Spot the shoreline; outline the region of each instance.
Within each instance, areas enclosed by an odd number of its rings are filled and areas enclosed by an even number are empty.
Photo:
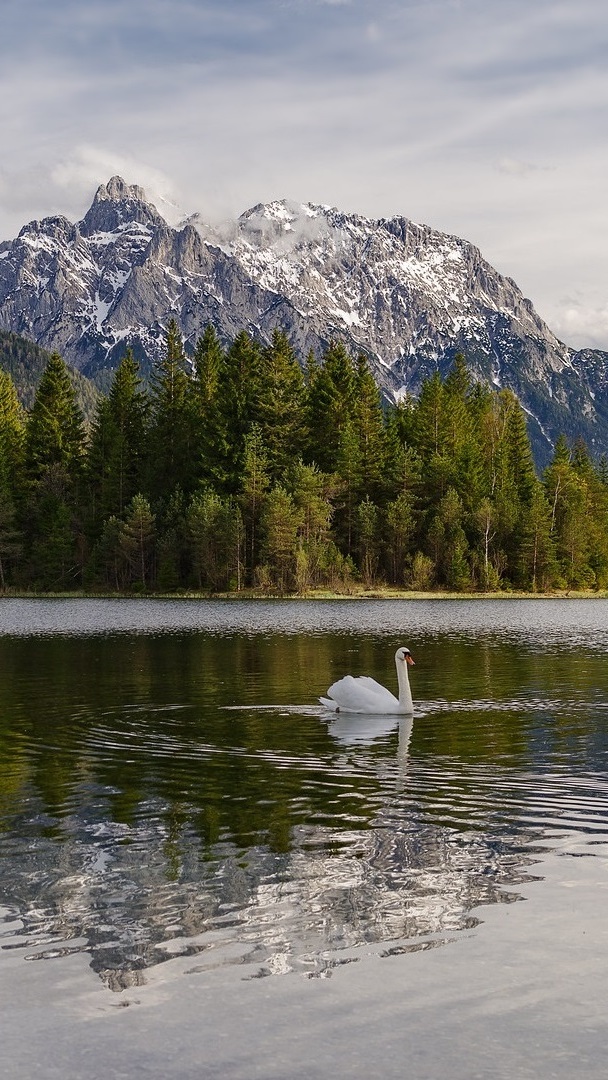
[[[6,590],[0,594],[0,603],[4,600],[84,599],[89,600],[199,600],[264,601],[315,601],[350,600],[354,601],[391,600],[413,600],[418,601],[441,600],[537,600],[558,599],[563,600],[608,599],[608,590],[556,590],[545,592],[528,592],[515,590],[488,592],[413,591],[380,587],[339,592],[328,590],[312,590],[299,594],[263,593],[254,589],[235,592],[223,592],[211,593],[202,591],[158,592],[94,592],[82,590],[56,592],[16,591]]]

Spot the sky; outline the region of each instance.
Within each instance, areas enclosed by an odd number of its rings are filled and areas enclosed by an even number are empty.
[[[570,346],[608,348],[608,4],[599,0],[125,0],[2,0],[0,55],[0,240],[13,238],[25,222],[59,212],[76,221],[89,207],[97,186],[115,174],[140,185],[170,221],[194,212],[215,223],[275,197],[316,202],[376,218],[401,215],[474,242],[493,266],[514,279],[554,332]]]

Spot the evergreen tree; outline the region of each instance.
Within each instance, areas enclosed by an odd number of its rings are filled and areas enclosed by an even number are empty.
[[[188,514],[188,526],[194,575],[199,589],[207,588],[212,591],[227,590],[234,586],[238,589],[241,583],[241,552],[242,526],[240,511],[231,499],[222,498],[210,489],[206,489],[193,497]]]
[[[22,553],[22,534],[17,525],[17,517],[13,500],[9,488],[2,475],[4,471],[2,465],[2,461],[0,456],[0,591],[4,592],[8,583],[10,567],[17,562]]]
[[[212,482],[216,489],[225,494],[234,495],[240,490],[245,452],[246,438],[254,421],[255,405],[259,398],[258,385],[261,365],[260,346],[243,331],[235,337],[225,356],[218,380],[215,445]]]
[[[306,416],[307,438],[306,457],[308,462],[315,462],[322,471],[329,473],[336,471],[338,458],[343,451],[345,428],[353,426],[355,403],[356,383],[353,363],[342,344],[334,342],[327,349],[319,366],[309,367],[306,404]]]
[[[354,423],[358,441],[358,460],[357,493],[360,500],[369,499],[376,500],[381,496],[386,449],[384,416],[381,403],[380,392],[371,373],[365,356],[360,354],[357,361],[355,379]]]
[[[450,488],[440,502],[438,506],[428,531],[429,553],[433,559],[437,579],[451,589],[461,591],[469,587],[471,583],[469,565],[467,560],[468,545],[463,527],[463,510],[462,503],[455,489]]]
[[[522,539],[520,547],[520,582],[524,587],[532,591],[545,590],[558,581],[554,545],[551,534],[550,509],[541,484],[535,483],[529,504],[525,509],[522,526]]]
[[[27,427],[26,452],[26,464],[30,481],[35,484],[39,482],[48,468],[58,466],[65,472],[66,484],[74,484],[80,476],[83,463],[84,439],[84,429],[82,415],[76,403],[75,394],[65,363],[57,353],[52,353],[40,381]]]
[[[17,392],[10,375],[0,369],[0,467],[2,471],[0,477],[10,488],[14,497],[17,493],[22,479],[24,459],[25,437],[25,418],[17,396]]]
[[[153,585],[153,567],[155,532],[155,516],[152,512],[148,500],[140,494],[136,494],[127,510],[126,520],[121,525],[119,535],[119,547],[128,569],[128,583],[138,585],[144,590]]]
[[[408,566],[414,529],[414,515],[411,497],[406,492],[402,492],[386,506],[385,560],[385,564],[390,581],[395,584],[403,584]]]
[[[357,526],[359,567],[366,587],[370,587],[375,582],[379,559],[379,509],[368,497],[357,506]]]
[[[193,486],[196,466],[192,411],[190,397],[191,381],[186,369],[186,361],[181,334],[176,322],[173,318],[167,326],[165,353],[152,372],[152,417],[148,443],[148,476],[147,489],[151,498],[165,502],[178,484],[187,494]]]
[[[302,593],[312,586],[324,584],[327,568],[326,559],[331,543],[331,520],[333,511],[330,498],[335,485],[333,478],[321,472],[316,465],[305,465],[300,458],[291,468],[288,475],[288,487],[299,515],[296,575],[298,592]]]
[[[117,368],[108,397],[101,400],[93,427],[87,461],[89,487],[92,497],[94,522],[100,522],[113,515],[121,515],[133,497],[142,488],[145,453],[146,425],[149,404],[146,393],[142,390],[139,367],[129,349]]]
[[[10,567],[17,563],[22,551],[22,533],[18,526],[16,509],[18,501],[23,498],[23,477],[25,430],[23,414],[12,379],[9,374],[0,370],[0,589],[4,591],[8,582]]]
[[[268,454],[261,430],[256,424],[245,437],[244,459],[242,473],[242,480],[239,500],[242,511],[244,527],[246,571],[248,581],[252,581],[254,569],[258,562],[259,532],[260,517],[270,483]]]
[[[303,449],[304,427],[304,381],[301,369],[286,335],[278,330],[274,330],[271,345],[261,352],[259,375],[256,386],[256,396],[253,405],[253,417],[259,428],[267,450],[269,474],[273,480],[282,479],[289,464],[300,455]]]
[[[555,544],[557,560],[564,579],[568,586],[574,588],[585,588],[595,584],[595,573],[591,566],[592,521],[593,517],[591,491],[594,473],[587,458],[583,458],[579,450],[576,468],[565,438],[560,437],[556,444],[553,458],[545,473],[545,490],[551,513],[551,534]]]
[[[209,323],[197,343],[194,356],[194,376],[192,384],[191,404],[194,439],[193,455],[196,479],[206,484],[213,484],[223,479],[221,464],[225,459],[227,450],[226,435],[220,414],[218,400],[220,381],[225,374],[226,356],[213,326]]]
[[[265,501],[261,519],[262,533],[263,581],[267,580],[272,587],[282,594],[293,590],[296,585],[297,554],[298,548],[297,538],[301,520],[301,514],[289,492],[282,485],[275,485],[269,493]]]
[[[25,462],[27,494],[22,511],[23,527],[29,554],[30,578],[43,588],[61,588],[78,579],[82,569],[81,527],[76,516],[83,467],[84,433],[82,416],[76,403],[74,390],[62,357],[55,353],[49,359],[38,388],[26,432]]]

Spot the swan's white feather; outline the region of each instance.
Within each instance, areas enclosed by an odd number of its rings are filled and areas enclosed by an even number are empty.
[[[330,686],[327,692],[328,698],[321,699],[323,703],[333,710],[368,713],[392,713],[401,711],[398,699],[387,689],[370,677],[364,676],[355,677],[347,675]]]
[[[395,658],[399,688],[399,699],[370,676],[355,676],[347,675],[331,685],[327,692],[327,696],[319,699],[331,711],[373,714],[413,714],[412,696],[406,667],[413,662],[409,649],[402,647],[396,651]]]

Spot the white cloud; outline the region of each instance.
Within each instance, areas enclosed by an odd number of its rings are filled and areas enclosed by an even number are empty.
[[[216,219],[277,195],[329,203],[379,217],[399,213],[471,239],[498,268],[514,277],[540,309],[579,336],[595,325],[606,349],[608,337],[592,283],[608,280],[608,243],[603,229],[608,148],[598,137],[608,104],[608,77],[603,59],[608,31],[608,13],[603,0],[512,0],[506,5],[498,0],[360,0],[349,3],[314,0],[132,0],[128,6],[118,0],[9,1],[0,48],[0,121],[10,153],[0,167],[0,238],[11,237],[25,220],[57,211],[80,217],[98,184],[116,172],[146,188],[154,202],[166,199]],[[563,321],[561,296],[578,295],[576,312]]]

